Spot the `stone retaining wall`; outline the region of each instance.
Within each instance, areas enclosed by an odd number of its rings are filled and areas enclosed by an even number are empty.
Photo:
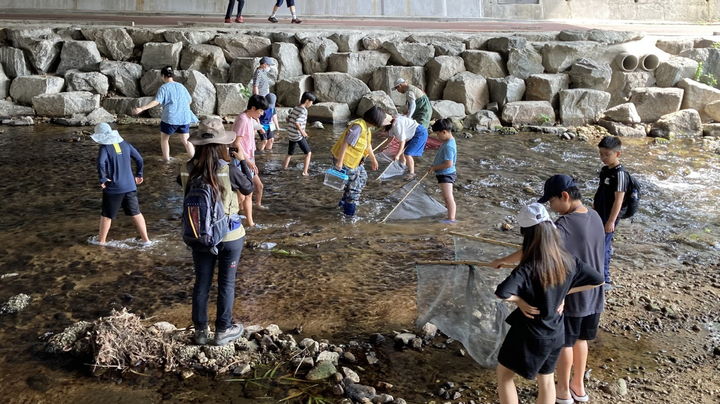
[[[711,39],[645,39],[642,34],[596,30],[505,34],[419,33],[340,31],[255,31],[220,29],[154,28],[91,26],[34,27],[25,25],[0,28],[0,100],[0,118],[35,115],[55,118],[58,123],[84,125],[128,113],[134,107],[148,102],[161,84],[158,69],[168,64],[177,69],[176,79],[187,87],[193,98],[192,109],[199,115],[234,115],[244,110],[243,86],[248,84],[261,56],[271,56],[278,61],[271,74],[281,107],[293,107],[303,91],[314,91],[321,101],[309,111],[310,118],[341,123],[373,105],[380,105],[389,112],[403,111],[404,96],[392,90],[392,83],[401,76],[426,91],[432,100],[434,117],[454,117],[473,130],[492,129],[500,122],[511,126],[560,124],[573,127],[597,122],[618,136],[682,136],[702,133],[702,122],[720,121],[720,90],[693,80],[701,62],[707,78],[720,78],[720,51]],[[617,61],[624,52],[632,56],[624,66]],[[150,117],[160,117],[159,109],[146,112]],[[668,126],[667,120],[683,122]],[[656,121],[666,122],[654,127]]]

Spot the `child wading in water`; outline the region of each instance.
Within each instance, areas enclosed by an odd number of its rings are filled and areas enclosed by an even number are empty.
[[[96,143],[101,144],[97,159],[97,165],[100,186],[103,190],[102,207],[99,230],[98,243],[105,244],[112,221],[117,215],[118,210],[122,207],[126,215],[131,217],[143,243],[150,243],[147,232],[145,220],[139,209],[139,205],[137,197],[137,186],[143,182],[143,160],[139,152],[106,123],[96,125],[92,138]],[[135,160],[136,172],[133,176],[131,160]]]
[[[434,162],[429,171],[435,173],[438,182],[440,186],[443,198],[448,211],[448,218],[442,221],[445,223],[454,223],[456,220],[456,205],[453,194],[453,185],[457,178],[456,169],[457,149],[455,140],[452,134],[452,122],[448,119],[440,119],[433,124],[432,129],[438,138],[444,142],[436,154]]]
[[[279,129],[278,121],[276,111],[276,95],[272,93],[268,93],[265,98],[268,103],[268,107],[260,117],[259,122],[262,128],[259,132],[261,142],[257,152],[271,151],[274,144],[274,140],[275,134]]]
[[[316,96],[310,92],[304,92],[301,97],[300,104],[292,110],[287,119],[289,125],[288,129],[289,135],[288,153],[283,162],[283,168],[287,170],[291,158],[298,146],[305,155],[304,166],[302,174],[304,176],[309,175],[308,171],[312,154],[308,140],[307,142],[308,135],[305,129],[307,120],[308,113],[307,109],[311,107],[316,100]]]
[[[517,216],[523,237],[521,262],[495,290],[496,297],[516,304],[518,308],[507,317],[506,321],[511,327],[499,351],[497,368],[498,392],[501,404],[519,403],[514,381],[515,373],[529,380],[537,378],[538,390],[537,404],[552,404],[556,401],[554,375],[554,370],[564,342],[563,301],[568,294],[584,291],[603,285],[602,275],[579,260],[574,258],[563,248],[557,231],[544,207],[536,202],[523,208]]]

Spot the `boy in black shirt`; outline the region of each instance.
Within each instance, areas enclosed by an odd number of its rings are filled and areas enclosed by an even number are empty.
[[[604,224],[605,236],[605,248],[604,277],[608,289],[612,289],[613,284],[610,278],[609,267],[613,251],[612,244],[614,233],[621,214],[624,197],[628,189],[629,179],[620,162],[622,143],[618,137],[606,136],[598,144],[600,159],[605,165],[600,172],[600,183],[594,198],[593,207],[598,213]]]

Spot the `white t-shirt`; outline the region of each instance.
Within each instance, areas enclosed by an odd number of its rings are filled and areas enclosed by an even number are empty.
[[[405,116],[399,115],[395,117],[395,119],[390,130],[390,135],[397,139],[399,141],[407,141],[411,139],[415,134],[416,129],[420,125],[413,119]]]

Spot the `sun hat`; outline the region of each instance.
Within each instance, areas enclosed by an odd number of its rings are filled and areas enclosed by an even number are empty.
[[[544,206],[539,203],[532,203],[520,209],[517,217],[518,223],[520,227],[525,228],[531,227],[543,222],[552,222],[548,212]]]
[[[572,187],[576,187],[576,184],[573,178],[567,175],[554,175],[547,180],[546,180],[542,197],[536,202],[541,203],[545,203],[553,197],[558,195],[562,192],[567,190]]]
[[[401,85],[406,83],[406,80],[402,78],[398,78],[394,83],[393,89],[394,87],[394,89]]]
[[[275,60],[272,58],[266,56],[261,58],[259,64],[267,64],[271,66],[275,65]]]
[[[193,145],[197,146],[211,144],[230,144],[235,140],[236,136],[235,132],[230,131],[226,131],[220,118],[211,118],[202,120],[197,129],[190,135],[188,139]]]
[[[111,128],[109,124],[105,123],[100,123],[95,126],[94,133],[90,136],[96,143],[104,145],[108,145],[122,142],[123,138],[119,135],[118,131]]]

